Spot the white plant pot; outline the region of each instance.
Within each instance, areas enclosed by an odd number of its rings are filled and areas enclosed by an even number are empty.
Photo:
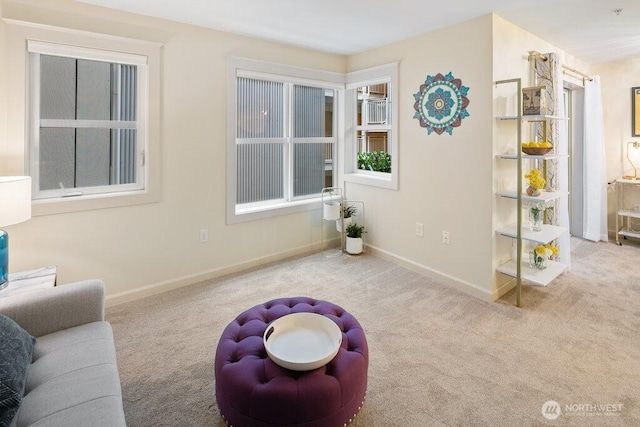
[[[345,218],[336,220],[336,230],[339,232],[343,232],[343,224],[344,226],[344,231],[352,221],[352,217],[347,217],[349,218]]]
[[[323,218],[326,220],[338,220],[340,217],[340,213],[341,207],[339,201],[328,201],[324,202],[323,209]]]
[[[362,238],[358,238],[346,237],[346,251],[350,254],[358,254],[362,253],[363,249],[363,242]]]

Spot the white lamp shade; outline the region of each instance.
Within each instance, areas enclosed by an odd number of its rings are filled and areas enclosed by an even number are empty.
[[[31,218],[31,177],[27,176],[5,176],[0,178],[0,227],[8,226],[26,221]]]

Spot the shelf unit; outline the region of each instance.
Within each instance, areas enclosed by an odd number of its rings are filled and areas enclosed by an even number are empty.
[[[550,120],[568,120],[563,117],[540,115],[529,116],[521,114],[522,110],[522,78],[496,81],[494,85],[515,85],[517,89],[516,93],[518,114],[495,117],[497,121],[515,121],[517,125],[517,131],[515,152],[502,153],[495,156],[499,159],[517,161],[517,177],[515,190],[499,191],[495,194],[499,197],[514,200],[517,206],[516,223],[495,230],[498,235],[515,240],[516,246],[516,252],[515,257],[497,267],[498,272],[516,279],[516,306],[521,307],[521,288],[523,282],[539,286],[546,286],[566,270],[568,266],[559,262],[548,260],[545,269],[539,269],[531,266],[528,256],[523,260],[523,242],[529,242],[533,244],[548,244],[569,231],[565,228],[548,224],[544,224],[541,231],[533,231],[523,225],[523,203],[549,203],[561,198],[568,196],[568,192],[555,191],[543,192],[538,196],[528,196],[523,190],[524,162],[528,164],[532,162],[544,165],[545,161],[568,159],[568,156],[551,153],[544,155],[528,155],[522,152],[523,124],[540,123],[542,127],[542,139],[547,141],[547,125]]]
[[[622,178],[617,180],[616,181],[617,204],[616,225],[616,244],[621,245],[620,236],[624,238],[631,237],[640,239],[640,231],[633,230],[632,225],[632,219],[638,219],[640,223],[640,210],[634,210],[629,208],[625,205],[624,194],[625,187],[630,186],[638,186],[637,189],[640,189],[640,180]],[[640,199],[639,201],[637,206],[640,206]]]

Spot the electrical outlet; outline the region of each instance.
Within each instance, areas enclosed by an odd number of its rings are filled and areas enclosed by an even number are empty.
[[[199,239],[200,243],[204,243],[208,241],[208,229],[201,229],[199,233]]]
[[[422,223],[417,222],[416,225],[416,236],[419,237],[424,237],[424,227]]]
[[[442,231],[442,243],[445,244],[450,244],[450,233],[447,231]]]

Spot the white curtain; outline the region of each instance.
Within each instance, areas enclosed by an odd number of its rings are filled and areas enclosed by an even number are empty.
[[[554,99],[556,100],[555,111],[555,116],[560,117],[566,117],[567,113],[565,107],[563,92],[563,77],[562,68],[556,54],[549,54],[555,59],[554,76]],[[564,155],[568,155],[569,151],[568,126],[565,121],[557,121],[557,154]],[[567,196],[558,200],[557,205],[557,225],[568,230],[570,229],[569,206],[569,197]],[[558,178],[557,185],[559,191],[569,194],[569,160],[564,160],[556,162],[558,166],[557,173]],[[559,260],[571,268],[571,250],[570,235],[567,231],[557,240],[560,255]]]
[[[603,121],[603,111],[600,82],[600,76],[595,76],[592,81],[586,80],[584,91],[584,153],[583,186],[584,191],[583,204],[583,238],[594,241],[608,241],[607,220],[607,184]]]

